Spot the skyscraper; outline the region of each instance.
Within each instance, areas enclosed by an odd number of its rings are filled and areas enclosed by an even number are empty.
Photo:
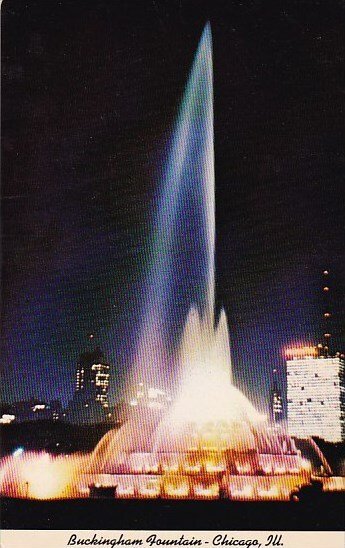
[[[338,354],[333,357],[322,354],[314,347],[304,347],[287,349],[287,405],[289,434],[298,437],[304,438],[312,436],[318,437],[330,442],[339,442],[345,440],[345,364],[344,357]]]
[[[273,371],[273,382],[271,392],[270,408],[271,418],[273,423],[278,423],[282,420],[283,416],[283,402],[282,393],[278,385],[276,375],[277,377],[277,371],[275,368]]]
[[[81,354],[78,361],[76,372],[76,382],[75,389],[78,396],[85,400],[99,402],[105,410],[109,406],[108,397],[109,382],[110,372],[109,374],[110,366],[105,361],[103,352],[97,347],[93,352],[89,352]]]

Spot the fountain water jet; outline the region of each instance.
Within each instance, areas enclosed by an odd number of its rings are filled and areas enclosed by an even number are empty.
[[[213,87],[211,30],[208,22],[203,32],[180,108],[175,128],[162,184],[163,191],[159,197],[153,232],[153,240],[149,250],[150,264],[145,293],[141,328],[129,383],[141,381],[151,385],[168,386],[166,341],[171,344],[171,318],[179,322],[184,311],[179,310],[177,303],[183,295],[185,306],[180,303],[182,309],[193,303],[208,322],[213,323],[214,296],[214,251],[215,243],[214,182],[213,117]]]
[[[134,365],[135,376],[154,386],[164,382],[162,372],[177,366],[177,393],[173,406],[152,430],[153,448],[170,447],[175,444],[169,433],[177,428],[183,429],[188,425],[208,423],[232,422],[249,424],[259,421],[261,417],[242,393],[232,385],[230,349],[226,315],[223,310],[216,328],[214,318],[215,280],[214,256],[215,252],[215,194],[214,171],[212,42],[210,23],[206,24],[201,38],[184,96],[177,123],[164,183],[164,189],[156,222],[152,269],[149,275],[151,287],[144,310],[144,318]],[[164,327],[167,311],[165,307],[167,296],[174,288],[171,282],[176,276],[176,270],[186,273],[182,283],[194,289],[189,296],[191,302],[180,344],[172,364],[165,358],[163,348]],[[136,429],[127,425],[118,434],[119,446],[125,446],[128,434],[128,444],[133,444],[133,436],[126,431]],[[187,257],[177,244],[178,255],[174,257],[174,239],[181,243],[181,235]],[[186,269],[184,263],[194,259],[194,269]],[[193,233],[187,230],[193,226]],[[181,284],[176,288],[181,291]],[[185,231],[188,236],[183,238]]]

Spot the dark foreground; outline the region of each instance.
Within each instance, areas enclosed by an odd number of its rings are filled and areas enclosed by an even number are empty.
[[[13,529],[103,529],[188,530],[344,530],[345,498],[343,494],[337,493],[322,496],[311,501],[295,503],[291,502],[252,502],[208,501],[117,500],[113,499],[95,499],[44,501],[9,499],[2,499],[1,508],[2,528]]]

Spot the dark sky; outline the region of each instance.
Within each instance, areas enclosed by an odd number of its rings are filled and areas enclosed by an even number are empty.
[[[118,395],[118,383],[127,365],[128,350],[137,332],[145,258],[154,197],[159,187],[167,146],[192,61],[205,21],[211,21],[214,50],[217,253],[217,307],[224,306],[228,314],[236,382],[260,405],[265,405],[272,367],[277,367],[283,379],[283,349],[292,342],[319,342],[323,308],[321,271],[327,267],[330,272],[330,305],[333,312],[334,350],[344,350],[344,123],[344,1],[288,0],[203,1],[53,0],[5,0],[2,5],[3,51],[2,318],[4,400],[35,396],[68,400],[72,395],[75,366],[79,353],[89,348],[88,335],[91,331],[113,365],[112,400]]]

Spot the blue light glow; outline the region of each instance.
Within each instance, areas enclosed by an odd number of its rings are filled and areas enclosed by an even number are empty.
[[[19,447],[13,451],[12,456],[16,458],[20,457],[24,452],[24,448],[23,447]]]

